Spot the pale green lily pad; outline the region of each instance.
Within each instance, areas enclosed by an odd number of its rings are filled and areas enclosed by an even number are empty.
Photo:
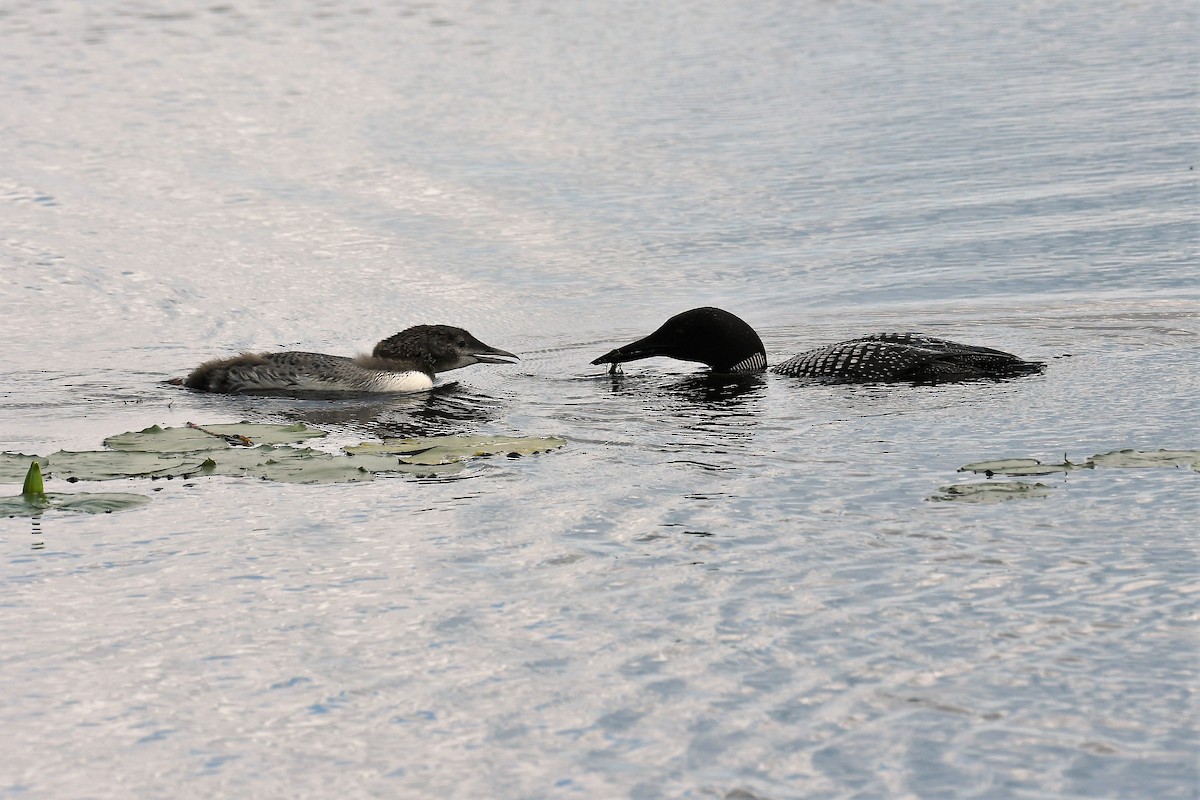
[[[1067,472],[1078,469],[1089,468],[1093,465],[1089,463],[1077,464],[1067,461],[1059,463],[1041,464],[1035,466],[1011,468],[998,472],[992,470],[992,474],[1001,474],[1007,476],[1036,476]]]
[[[927,499],[934,501],[947,501],[977,503],[1000,502],[1019,498],[1044,497],[1051,493],[1050,487],[1041,483],[1029,483],[1018,481],[1007,482],[999,481],[987,481],[989,482],[959,484],[941,487],[942,494],[933,496]]]
[[[1002,472],[1008,469],[1015,469],[1039,466],[1041,462],[1036,459],[1028,458],[1014,458],[972,463],[958,468],[959,472],[969,471],[979,473],[990,471],[995,472]]]
[[[462,461],[440,464],[419,464],[407,462],[400,456],[395,455],[364,453],[347,453],[346,457],[353,464],[373,473],[401,473],[410,474],[420,477],[429,477],[456,473],[462,471],[465,465]]]
[[[1172,450],[1144,451],[1127,449],[1095,455],[1090,461],[1098,467],[1163,467],[1190,466],[1194,469],[1200,469],[1200,450]]]
[[[149,498],[142,495],[121,493],[45,493],[40,463],[35,460],[30,463],[22,490],[22,495],[0,498],[0,516],[37,516],[49,509],[56,509],[86,513],[109,513],[142,505],[149,502]]]
[[[1035,459],[1027,458],[1018,458],[972,463],[959,468],[958,472],[971,472],[1011,476],[1032,475],[1043,475],[1080,469],[1116,467],[1165,467],[1188,466],[1200,471],[1200,450],[1172,450],[1142,451],[1126,449],[1095,455],[1081,463],[1073,463],[1066,459],[1062,462],[1045,464]]]
[[[995,474],[1011,476],[1030,475],[1045,475],[1092,467],[1091,461],[1080,464],[1073,463],[1065,459],[1060,463],[1054,463],[1044,464],[1036,459],[1028,458],[1015,458],[973,463],[959,468],[958,472],[973,472],[991,475]]]
[[[28,455],[19,453],[1,452],[0,457],[0,483],[21,483],[25,479],[31,463],[36,461],[44,467],[46,459],[42,456]]]
[[[371,481],[376,473],[403,473],[418,476],[435,476],[458,472],[467,458],[497,454],[526,455],[563,447],[565,440],[551,437],[449,436],[367,443],[345,448],[345,455],[288,446],[292,443],[327,434],[304,425],[268,425],[241,423],[229,425],[190,426],[183,428],[163,428],[156,426],[107,438],[104,443],[111,449],[79,452],[60,451],[45,458],[5,452],[0,465],[16,481],[28,472],[30,463],[38,460],[49,476],[69,480],[108,480],[124,478],[164,478],[220,475],[302,483],[321,483]]]
[[[60,510],[92,514],[107,513],[129,509],[149,503],[151,498],[139,494],[125,493],[61,493],[50,492],[30,497],[22,495],[0,498],[0,516],[37,516],[48,510]]]
[[[462,472],[465,466],[464,462],[459,461],[450,463],[436,464],[414,464],[400,465],[399,470],[389,470],[411,475],[417,478],[433,478]]]
[[[364,443],[343,448],[347,452],[354,455],[373,455],[392,454],[402,457],[406,463],[424,465],[446,464],[474,457],[513,453],[525,455],[543,452],[563,447],[567,440],[555,437],[456,436],[438,436],[418,439],[391,439],[378,443]]]
[[[405,473],[423,476],[452,473],[462,470],[462,463],[439,465],[416,465],[403,462],[399,457],[392,455],[359,454],[335,455],[309,449],[265,446],[261,448],[242,449],[237,448],[210,454],[202,469],[202,474],[255,477],[293,482],[313,482],[309,477],[317,477],[316,482],[352,482],[372,480],[375,473]]]
[[[60,451],[52,454],[45,459],[45,470],[51,477],[70,480],[108,480],[138,477],[163,478],[188,476],[198,472],[204,460],[204,455],[192,453],[177,454],[134,451],[99,450],[78,452]]]
[[[337,483],[371,481],[374,477],[373,473],[345,457],[304,448],[262,446],[254,448],[235,448],[210,454],[202,465],[201,474],[240,477],[252,477],[283,482],[300,483]]]
[[[433,449],[434,445],[420,444],[425,440],[415,439],[408,439],[404,440],[385,440],[381,442],[364,442],[357,445],[347,445],[342,448],[348,454],[357,456],[364,455],[377,455],[407,459],[423,453]],[[430,437],[435,439],[452,437]]]
[[[231,447],[249,447],[265,444],[275,445],[289,444],[327,435],[324,431],[308,427],[301,423],[290,425],[242,423],[165,428],[155,425],[141,431],[118,434],[104,440],[104,445],[115,450],[172,453],[183,453],[224,449]]]

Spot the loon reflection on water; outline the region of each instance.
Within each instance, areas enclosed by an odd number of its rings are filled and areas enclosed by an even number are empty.
[[[345,357],[305,352],[252,353],[204,362],[179,384],[200,391],[237,394],[292,392],[329,394],[344,393],[406,393],[426,391],[433,388],[434,375],[478,363],[512,363],[508,359],[519,359],[516,355],[485,344],[463,329],[444,325],[417,325],[378,342],[370,356]]]
[[[1038,373],[1044,369],[1044,363],[1026,361],[1007,352],[910,333],[877,333],[803,352],[772,368],[771,372],[827,383],[870,383],[893,382],[934,383],[987,379],[1003,379]],[[765,349],[757,332],[735,314],[713,307],[702,307],[676,314],[650,335],[598,357],[591,364],[611,364],[610,372],[615,372],[622,363],[658,356],[707,364],[715,374],[756,374],[768,370]]]

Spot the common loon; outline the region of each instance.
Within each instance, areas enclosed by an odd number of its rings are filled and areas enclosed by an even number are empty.
[[[443,325],[417,325],[378,342],[370,356],[362,355],[353,358],[306,352],[247,353],[231,358],[211,360],[202,364],[181,382],[184,386],[201,391],[225,393],[292,392],[416,392],[432,389],[435,374],[479,363],[512,363],[505,358],[518,359],[514,354],[486,345],[464,329]]]
[[[989,378],[1008,378],[1040,372],[1045,364],[1025,361],[1012,354],[989,348],[967,345],[913,333],[877,333],[803,352],[772,368],[771,372],[829,383],[942,382]],[[683,312],[667,320],[658,330],[635,342],[613,350],[594,360],[591,364],[611,364],[610,373],[624,362],[659,356],[707,364],[715,373],[738,374],[762,372],[767,369],[766,353],[760,337],[742,318],[718,308],[704,307]]]

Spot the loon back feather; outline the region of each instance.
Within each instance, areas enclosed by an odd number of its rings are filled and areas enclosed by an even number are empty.
[[[940,382],[995,377],[1010,377],[1040,371],[1045,366],[1038,362],[1027,362],[1012,354],[990,348],[964,344],[914,333],[878,333],[818,348],[797,355],[771,369],[779,374],[825,381],[862,383],[907,381],[916,382]]]

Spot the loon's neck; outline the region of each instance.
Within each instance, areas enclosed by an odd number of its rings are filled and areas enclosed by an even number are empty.
[[[355,365],[364,369],[390,373],[404,373],[413,372],[422,373],[432,380],[436,373],[431,359],[402,359],[382,357],[375,355],[359,355],[352,360]]]

